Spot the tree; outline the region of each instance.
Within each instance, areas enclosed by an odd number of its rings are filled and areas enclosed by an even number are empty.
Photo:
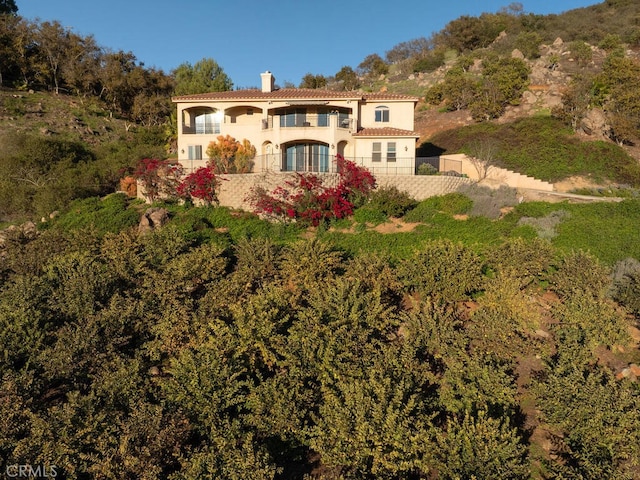
[[[365,76],[377,76],[382,75],[388,73],[388,66],[385,62],[379,55],[374,53],[367,56],[358,66],[358,70]]]
[[[542,36],[538,33],[534,31],[523,31],[517,36],[515,45],[523,54],[526,58],[531,59],[535,59],[540,57],[540,51],[539,47],[542,42]]]
[[[121,51],[115,52],[107,52],[102,59],[102,67],[100,71],[100,80],[101,88],[100,97],[111,104],[112,108],[119,112],[126,112],[133,103],[134,97],[128,77],[137,67],[137,60],[134,53]]]
[[[570,50],[576,61],[579,66],[584,67],[588,65],[591,61],[593,57],[593,53],[589,45],[583,41],[576,41],[571,43]]]
[[[335,77],[336,81],[341,82],[342,89],[348,91],[355,90],[360,87],[356,72],[351,67],[347,66],[343,66],[340,71],[336,73]]]
[[[256,148],[245,138],[241,143],[229,135],[224,136],[219,135],[216,142],[211,142],[207,148],[206,153],[209,158],[209,165],[211,165],[216,173],[247,173],[251,171],[253,166],[251,160],[256,156]]]
[[[460,17],[448,23],[439,35],[439,42],[459,52],[463,52],[486,47],[494,41],[501,31],[505,30],[507,26],[507,15],[503,14],[488,14],[484,13],[479,17],[474,17],[466,15]]]
[[[553,109],[553,115],[560,119],[564,123],[571,126],[572,130],[577,130],[580,123],[587,113],[594,100],[594,79],[591,75],[585,74],[576,74],[562,94],[562,104]]]
[[[205,58],[192,65],[187,62],[182,64],[176,68],[173,73],[176,82],[175,91],[175,95],[182,95],[213,92],[227,91],[232,89],[233,85],[231,80],[215,60],[211,58]]]
[[[0,15],[14,15],[18,12],[18,8],[16,4],[15,5],[15,0],[0,0]]]
[[[60,78],[60,67],[67,54],[72,41],[71,39],[72,33],[66,29],[58,22],[42,22],[36,32],[36,41],[45,57],[48,66],[47,73],[53,83],[52,87],[55,93],[59,94]]]
[[[95,95],[99,94],[99,80],[102,57],[102,50],[97,44],[93,36],[81,37],[71,33],[71,40],[68,51],[62,60],[60,67],[60,73],[65,83],[74,90],[77,95]]]
[[[327,78],[320,74],[313,75],[315,74],[307,73],[302,79],[301,84],[300,82],[299,88],[319,89],[326,87],[327,83]]]
[[[420,37],[415,39],[399,43],[386,53],[385,56],[388,63],[398,63],[409,58],[423,56],[431,50],[433,46],[432,40],[427,39],[424,37]]]
[[[632,144],[640,139],[640,95],[637,90],[640,86],[640,63],[632,59],[613,55],[608,58],[603,68],[603,72],[599,78],[609,95],[608,100],[605,105],[605,109],[612,127],[612,135],[614,140],[621,144]]]

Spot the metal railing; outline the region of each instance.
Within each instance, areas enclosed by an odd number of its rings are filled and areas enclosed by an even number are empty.
[[[268,130],[276,128],[288,129],[291,128],[336,128],[349,130],[352,129],[354,122],[354,118],[340,118],[333,115],[326,116],[314,114],[308,114],[302,119],[296,119],[295,123],[291,124],[281,123],[281,116],[277,115],[262,119],[261,124],[261,128],[264,130]]]
[[[462,175],[462,161],[438,156],[434,157],[416,157],[415,165],[416,173],[417,174],[421,165],[426,164],[431,165],[436,172],[443,174],[449,173],[450,174],[457,174]]]
[[[305,158],[303,162],[295,162],[288,170],[286,162],[283,158],[281,153],[258,155],[252,159],[254,173],[261,172],[288,173],[292,172],[309,173],[337,173],[337,165],[334,156],[315,155]],[[408,163],[409,158],[400,157],[394,162],[388,162],[384,160],[374,163],[370,157],[345,157],[346,159],[366,168],[375,176],[408,176],[417,174],[415,166],[398,166]],[[207,165],[208,159],[191,160],[187,159],[180,159],[179,162],[183,167],[185,175]]]
[[[254,171],[288,172],[313,173],[337,173],[337,167],[334,156],[325,157],[319,156],[314,156],[292,166],[292,168],[288,169],[286,163],[283,159],[281,154],[260,155],[253,159],[255,167]],[[384,160],[377,162],[373,162],[371,157],[345,157],[346,159],[366,168],[374,175],[389,175],[393,176],[400,175],[415,175],[415,169],[413,165],[405,167],[400,165],[408,163],[407,160],[413,159],[400,157],[396,159],[396,162],[388,162]]]

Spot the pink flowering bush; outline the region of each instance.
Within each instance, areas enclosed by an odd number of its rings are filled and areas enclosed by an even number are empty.
[[[286,220],[294,220],[315,226],[331,219],[340,219],[352,215],[355,207],[366,199],[371,191],[376,185],[375,178],[369,171],[338,155],[336,158],[337,168],[340,180],[336,187],[325,187],[321,178],[316,175],[296,173],[294,179],[285,182],[285,186],[279,186],[269,194],[262,186],[254,188],[248,200],[253,206],[255,213]]]
[[[205,204],[209,205],[218,203],[218,196],[217,198],[218,189],[221,183],[220,178],[216,175],[212,166],[206,166],[198,169],[186,176],[182,182],[177,187],[176,192],[179,197],[187,200],[196,199],[202,200]]]
[[[159,197],[171,197],[175,196],[177,186],[180,182],[183,170],[181,165],[174,163],[169,160],[163,160],[147,158],[139,160],[133,172],[133,177],[142,185],[145,195],[152,203]]]

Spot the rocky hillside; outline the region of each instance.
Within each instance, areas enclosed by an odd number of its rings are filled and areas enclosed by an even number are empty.
[[[131,129],[132,123],[114,117],[104,104],[97,99],[89,97],[80,97],[61,94],[56,96],[48,92],[28,91],[21,91],[6,89],[0,89],[0,131],[6,132],[39,134],[43,136],[60,137],[70,140],[83,142],[92,146],[116,140]]]
[[[520,118],[538,115],[546,115],[562,104],[562,96],[574,77],[587,73],[596,74],[600,72],[607,55],[607,51],[591,45],[592,57],[588,65],[580,65],[570,50],[570,45],[558,37],[552,44],[540,46],[540,58],[528,61],[519,50],[513,50],[511,55],[527,62],[531,69],[528,89],[524,92],[520,104],[507,107],[506,112],[495,122],[500,123],[508,123]],[[419,144],[426,142],[437,133],[476,123],[468,110],[446,111],[424,103],[424,93],[431,87],[443,81],[446,74],[455,63],[456,59],[452,57],[445,65],[430,73],[419,73],[406,75],[390,74],[381,79],[379,88],[383,90],[416,94],[422,97],[417,109],[415,128],[420,135]],[[608,140],[607,134],[609,127],[602,109],[592,108],[577,127],[576,133],[586,140]],[[640,148],[626,145],[625,150],[640,162]],[[640,59],[640,52],[636,50],[627,50],[626,55],[635,59]],[[469,72],[479,72],[481,61],[477,59]],[[502,36],[496,39],[496,43],[501,41]]]

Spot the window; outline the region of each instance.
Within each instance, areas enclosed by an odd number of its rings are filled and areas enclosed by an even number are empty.
[[[381,142],[373,142],[372,153],[372,161],[375,162],[380,162],[382,157],[381,150]]]
[[[188,147],[188,159],[191,160],[202,160],[202,146],[200,145],[191,145],[189,146]]]
[[[319,109],[317,113],[318,120],[317,121],[317,126],[320,127],[325,127],[329,126],[329,113],[328,109]]]
[[[302,127],[306,121],[306,109],[288,109],[283,112],[280,116],[280,127]]]
[[[220,133],[220,124],[219,117],[214,113],[203,113],[195,116],[196,134],[213,134]]]
[[[387,145],[387,162],[395,162],[396,160],[396,142],[388,142]]]
[[[349,113],[345,112],[339,112],[338,115],[338,126],[341,128],[349,128],[350,124]]]
[[[375,122],[389,122],[389,108],[385,106],[381,106],[376,108],[375,113]]]

